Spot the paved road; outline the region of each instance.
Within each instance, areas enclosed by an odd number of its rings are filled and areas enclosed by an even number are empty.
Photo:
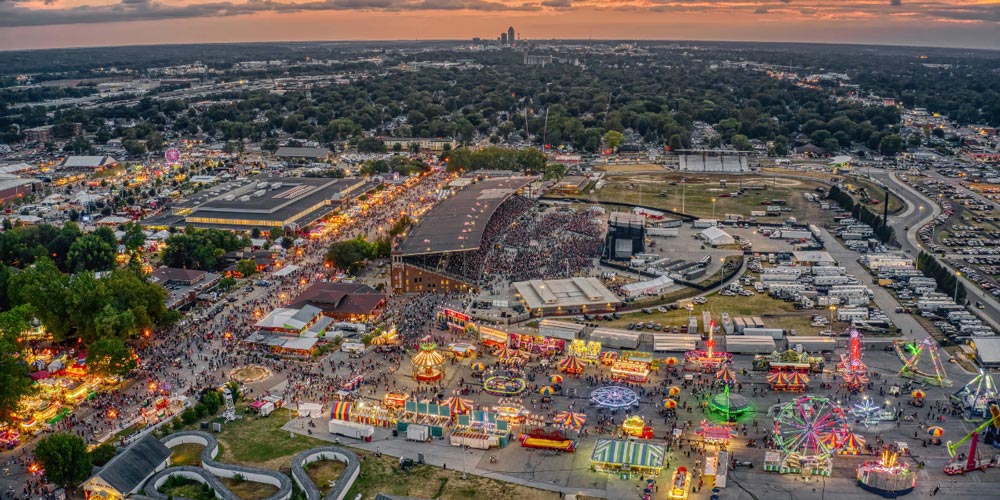
[[[905,232],[905,238],[900,238],[900,243],[904,250],[915,257],[921,247],[917,234],[919,228],[939,215],[941,211],[938,205],[908,185],[898,180],[894,172],[882,170],[871,170],[872,177],[880,180],[893,189],[894,193],[901,197],[908,205],[908,209],[898,216],[890,216],[890,223],[899,233],[901,226],[910,228]],[[968,297],[982,303],[985,309],[970,308],[971,311],[1000,332],[1000,303],[991,295],[984,292],[974,283],[963,277],[959,277],[968,292]]]

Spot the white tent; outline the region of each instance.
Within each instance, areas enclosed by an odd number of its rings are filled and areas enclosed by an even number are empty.
[[[674,281],[665,275],[662,275],[650,280],[627,284],[622,286],[622,290],[630,297],[635,297],[643,295],[657,295],[674,284]]]
[[[701,237],[712,246],[731,245],[735,243],[735,239],[723,230],[716,227],[710,227],[705,229],[701,233]]]
[[[300,403],[298,406],[298,416],[303,417],[317,418],[323,416],[322,405],[318,403]]]

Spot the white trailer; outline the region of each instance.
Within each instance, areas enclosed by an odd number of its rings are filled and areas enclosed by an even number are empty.
[[[731,336],[727,336],[725,340],[725,351],[738,354],[761,354],[774,352],[776,348],[774,339],[766,336],[753,336],[747,337]]]
[[[427,425],[409,424],[406,430],[406,440],[412,441],[425,442],[430,438],[430,429]]]
[[[374,427],[370,425],[341,420],[329,420],[329,432],[335,435],[339,435],[351,438],[369,441],[374,433]]]
[[[743,334],[745,336],[762,336],[769,337],[776,340],[783,338],[785,331],[779,328],[765,328],[749,327],[744,329]]]

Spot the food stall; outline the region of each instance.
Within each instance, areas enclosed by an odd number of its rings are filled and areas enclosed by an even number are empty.
[[[501,330],[483,326],[479,326],[479,341],[485,346],[489,348],[506,347],[509,342],[509,337],[508,333]]]
[[[385,395],[383,399],[383,406],[386,408],[396,410],[404,407],[405,403],[409,398],[409,394],[405,393],[392,393],[390,392]]]
[[[510,333],[509,336],[511,346],[529,353],[546,354],[558,354],[564,352],[566,348],[566,340],[562,339],[547,337],[542,337],[528,334]]]
[[[626,417],[622,424],[622,429],[625,434],[629,436],[645,439],[653,439],[653,431],[652,427],[646,425],[643,417],[636,415]]]
[[[360,403],[355,406],[351,415],[352,421],[377,427],[383,427],[388,428],[395,427],[396,423],[395,411],[377,405]]]
[[[640,383],[645,383],[649,381],[650,368],[650,364],[645,362],[621,359],[613,362],[611,370],[611,376],[612,380],[633,382]]]

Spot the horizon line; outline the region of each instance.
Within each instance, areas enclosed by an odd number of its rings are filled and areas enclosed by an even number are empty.
[[[887,48],[966,50],[964,51],[1000,52],[1000,47],[992,48],[940,45],[906,45],[886,43],[864,43],[805,41],[765,41],[743,40],[701,39],[633,38],[592,38],[534,38],[520,39],[518,41],[539,42],[650,42],[701,43],[792,45],[841,46]],[[423,39],[412,38],[389,39],[371,39],[283,40],[261,41],[193,42],[163,43],[116,45],[88,45],[57,47],[9,49],[0,48],[0,53],[32,52],[66,50],[109,49],[135,47],[165,47],[219,45],[271,45],[301,43],[309,43],[313,44],[330,43],[360,44],[367,43],[470,43],[473,37],[458,39],[437,39],[433,38]],[[493,38],[481,38],[482,41],[493,41]],[[7,28],[0,28],[1,32]]]

